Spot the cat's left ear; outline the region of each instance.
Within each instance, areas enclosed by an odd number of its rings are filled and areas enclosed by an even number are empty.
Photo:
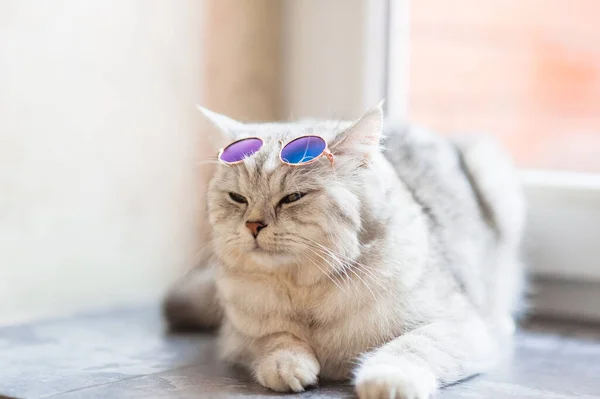
[[[203,118],[203,134],[208,143],[216,150],[224,147],[238,138],[239,134],[243,132],[245,127],[243,123],[237,121],[229,117],[218,113],[197,105],[197,109],[200,111]]]
[[[358,157],[364,161],[368,161],[370,155],[374,154],[380,150],[380,141],[382,136],[383,116],[383,99],[374,107],[369,110],[348,128],[338,134],[329,147],[331,151],[334,155],[350,155]]]

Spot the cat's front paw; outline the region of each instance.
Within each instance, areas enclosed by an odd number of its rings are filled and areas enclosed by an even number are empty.
[[[263,386],[278,392],[302,392],[308,387],[317,384],[320,366],[315,356],[309,353],[302,352],[298,353],[289,350],[281,349],[265,357],[256,365],[255,374],[258,381]]]
[[[363,365],[357,373],[355,381],[357,394],[360,399],[428,399],[436,392],[437,386],[435,377],[430,371],[407,362],[402,364],[373,364]]]

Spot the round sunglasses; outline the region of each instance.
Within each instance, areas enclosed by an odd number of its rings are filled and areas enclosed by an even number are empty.
[[[279,153],[279,157],[281,162],[291,166],[305,165],[316,161],[322,156],[327,157],[333,167],[333,154],[328,150],[326,141],[322,137],[313,135],[308,135],[295,138],[284,145],[280,140],[282,147]],[[257,137],[248,137],[232,142],[224,148],[219,151],[217,157],[221,162],[231,165],[240,163],[246,158],[251,156],[260,150],[264,144],[263,140]]]

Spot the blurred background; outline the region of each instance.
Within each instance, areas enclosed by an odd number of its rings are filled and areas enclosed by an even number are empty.
[[[491,133],[509,147],[522,171],[530,208],[527,254],[537,287],[535,307],[539,312],[591,319],[600,319],[600,268],[600,29],[598,0],[233,0],[0,0],[0,323],[12,323],[76,311],[156,300],[173,280],[193,264],[207,230],[201,202],[210,167],[200,162],[214,153],[204,141],[196,103],[244,121],[286,120],[306,117],[354,118],[385,97],[388,117],[420,123],[448,135],[458,132]]]
[[[494,132],[509,147],[520,166],[561,170],[600,172],[600,30],[595,17],[600,14],[600,3],[593,0],[517,0],[495,1],[457,0],[444,2],[437,0],[419,0],[411,2],[410,23],[410,86],[408,103],[411,118],[426,122],[434,128],[445,131],[461,129]]]

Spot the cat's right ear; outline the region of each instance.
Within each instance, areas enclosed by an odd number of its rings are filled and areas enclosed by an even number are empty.
[[[244,124],[226,116],[197,105],[197,108],[201,113],[203,121],[202,126],[202,133],[207,142],[216,150],[218,150],[226,146],[237,139],[238,134],[244,130]]]

